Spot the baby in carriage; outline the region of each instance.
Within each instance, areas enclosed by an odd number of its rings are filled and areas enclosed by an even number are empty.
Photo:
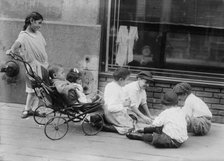
[[[93,100],[89,100],[87,99],[85,91],[82,85],[82,74],[77,70],[79,69],[73,68],[75,69],[70,69],[70,70],[67,75],[66,77],[66,81],[67,80],[77,86],[77,89],[76,90],[80,97],[79,96],[79,101],[82,102],[86,102],[84,103],[90,102],[94,102]]]
[[[49,75],[52,80],[54,85],[59,93],[65,96],[69,105],[81,103],[81,104],[88,103],[96,102],[98,99],[95,97],[91,99],[87,99],[86,95],[83,93],[83,89],[80,83],[78,83],[81,79],[81,75],[77,72],[76,74],[77,82],[74,83],[70,82],[66,79],[66,74],[62,66],[58,65],[53,65],[49,67]]]

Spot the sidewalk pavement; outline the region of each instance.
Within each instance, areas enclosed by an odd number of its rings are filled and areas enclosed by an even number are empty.
[[[27,119],[21,119],[20,116],[24,105],[3,103],[0,103],[0,161],[77,161],[152,161],[223,161],[224,159],[223,151],[224,143],[224,124],[213,124],[211,130],[207,136],[199,137],[189,135],[189,139],[178,149],[158,149],[148,144],[141,141],[131,140],[128,139],[124,136],[118,134],[112,133],[101,132],[95,136],[85,136],[79,123],[75,124],[73,123],[69,124],[69,130],[66,136],[60,140],[56,141],[49,140],[45,135],[43,126],[38,126],[31,117]]]

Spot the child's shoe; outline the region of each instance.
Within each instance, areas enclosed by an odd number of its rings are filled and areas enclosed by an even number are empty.
[[[24,119],[30,116],[29,110],[24,110],[22,113],[21,118]]]
[[[143,140],[143,134],[135,132],[130,132],[132,133],[127,133],[126,135],[129,139],[136,140]]]
[[[24,110],[22,113],[22,114],[21,118],[24,119],[30,116],[36,115],[35,116],[43,117],[47,114],[42,113],[44,114],[41,114],[37,111],[33,111],[32,109],[28,110]]]

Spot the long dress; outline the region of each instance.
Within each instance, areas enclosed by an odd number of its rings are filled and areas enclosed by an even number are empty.
[[[133,26],[130,26],[130,30],[128,30],[127,26],[125,26],[121,25],[118,32],[117,37],[116,43],[118,44],[118,50],[116,56],[116,63],[120,66],[126,65],[128,63],[132,61],[133,61],[133,51],[134,43],[138,38],[138,31],[137,27]]]
[[[42,32],[36,31],[36,33],[32,33],[25,31],[21,31],[16,41],[20,42],[21,46],[20,52],[22,56],[23,54],[25,58],[25,59],[30,65],[32,69],[35,73],[41,77],[42,77],[42,72],[41,67],[47,68],[49,64],[48,63],[48,56],[45,49],[46,43],[45,39],[44,38],[41,33]],[[33,88],[26,87],[26,92],[30,93],[35,92],[31,89]]]
[[[118,133],[123,134],[127,133],[130,129],[134,128],[134,122],[127,112],[127,108],[123,106],[123,103],[125,99],[125,95],[121,86],[117,84],[118,83],[114,81],[109,83],[108,83],[105,88],[104,95],[104,102],[105,100],[104,110],[105,116],[108,122],[110,122],[115,127],[118,132]]]

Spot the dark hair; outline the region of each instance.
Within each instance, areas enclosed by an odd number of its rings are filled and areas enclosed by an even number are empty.
[[[54,79],[54,74],[58,72],[61,67],[62,66],[56,65],[51,65],[51,67],[50,65],[48,69],[49,77],[53,79]]]
[[[115,81],[118,81],[120,78],[125,79],[131,74],[129,70],[125,68],[119,68],[115,70],[113,74],[113,77]]]
[[[173,88],[174,91],[178,96],[181,95],[187,94],[188,96],[191,92],[191,88],[192,89],[190,84],[186,83],[187,82],[184,82],[176,84]]]
[[[71,68],[66,77],[66,78],[69,82],[73,83],[77,83],[75,82],[79,79],[81,79],[82,75],[80,72],[76,72],[72,69]]]
[[[25,21],[25,25],[23,27],[24,32],[31,23],[30,20],[32,19],[36,21],[37,20],[43,20],[43,16],[39,13],[38,12],[34,12],[30,13],[26,18]]]
[[[174,106],[178,104],[178,97],[176,93],[175,94],[174,90],[170,90],[168,91],[163,95],[161,99],[161,103],[164,105],[170,106]]]

